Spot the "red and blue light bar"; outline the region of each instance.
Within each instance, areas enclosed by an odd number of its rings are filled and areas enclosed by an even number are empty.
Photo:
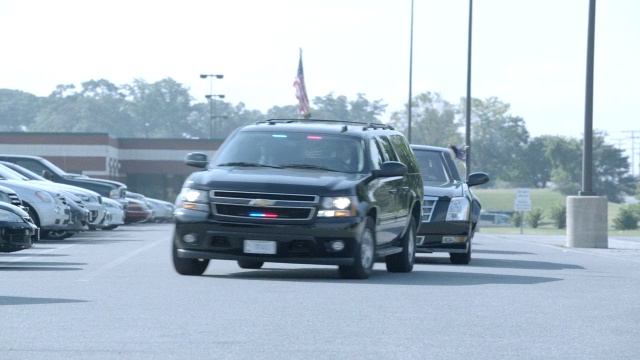
[[[278,216],[278,214],[272,213],[253,212],[248,213],[249,217],[254,217],[271,218],[277,218]]]

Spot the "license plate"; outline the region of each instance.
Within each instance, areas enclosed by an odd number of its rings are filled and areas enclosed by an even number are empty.
[[[243,245],[243,249],[244,253],[261,254],[276,254],[276,241],[254,240],[244,240]]]

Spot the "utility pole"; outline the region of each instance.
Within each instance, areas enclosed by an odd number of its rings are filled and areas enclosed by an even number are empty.
[[[631,130],[629,131],[622,131],[625,133],[630,133],[631,145],[631,174],[634,178],[635,176],[635,169],[636,165],[635,160],[635,152],[636,154],[635,147],[635,139],[640,139],[640,136],[636,136],[636,133],[640,133],[640,130]]]

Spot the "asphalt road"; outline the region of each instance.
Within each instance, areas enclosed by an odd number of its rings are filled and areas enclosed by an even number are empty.
[[[387,273],[383,263],[376,264],[373,276],[366,280],[339,280],[336,267],[266,263],[262,270],[243,270],[231,261],[213,261],[203,277],[184,277],[174,272],[170,258],[171,224],[124,226],[112,231],[87,232],[64,241],[41,241],[32,249],[10,254],[0,254],[0,359],[389,359],[636,359],[640,357],[640,242],[636,239],[610,239],[610,249],[566,249],[563,238],[477,234],[472,263],[468,266],[453,266],[443,254],[421,254],[412,274]]]

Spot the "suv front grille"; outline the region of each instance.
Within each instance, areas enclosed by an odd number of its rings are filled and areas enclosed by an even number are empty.
[[[216,208],[216,212],[218,215],[222,215],[238,217],[267,217],[275,219],[283,219],[306,220],[311,218],[313,208],[271,207],[260,207],[240,205],[220,204],[213,204]],[[264,215],[266,213],[269,215]]]
[[[250,219],[257,221],[271,220],[272,221],[305,221],[313,218],[319,197],[314,195],[239,192],[231,191],[220,191],[212,190],[210,194],[211,208],[216,216],[233,218]]]
[[[431,218],[437,202],[438,197],[424,196],[422,206],[422,222],[430,222]]]
[[[318,196],[312,195],[287,194],[271,193],[257,193],[247,192],[225,191],[214,190],[210,192],[210,196],[218,198],[245,199],[262,199],[275,200],[288,201],[307,202],[311,202],[318,203]]]

